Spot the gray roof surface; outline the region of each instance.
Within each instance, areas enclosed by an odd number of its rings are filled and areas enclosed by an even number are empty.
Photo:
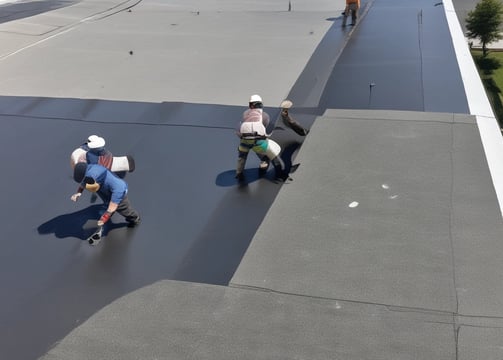
[[[503,147],[496,123],[472,65],[461,57],[452,26],[454,12],[450,0],[438,7],[426,0],[364,0],[360,22],[354,27],[340,28],[343,0],[255,1],[112,1],[51,2],[35,16],[20,16],[26,4],[1,5],[10,15],[0,23],[0,139],[5,175],[0,180],[4,207],[0,211],[3,230],[0,275],[4,295],[0,300],[0,358],[13,359],[384,359],[501,359],[503,303],[500,180],[502,171],[495,160]],[[137,229],[128,229],[116,214],[104,240],[94,248],[84,242],[102,208],[85,197],[75,205],[68,199],[75,189],[68,163],[69,153],[93,132],[104,136],[114,154],[133,154],[137,163],[136,172],[126,175],[132,204],[141,212],[143,222]],[[239,186],[233,178],[237,141],[234,130],[250,95],[259,92],[272,119],[278,119],[280,101],[288,97],[294,101],[293,116],[311,130],[306,138],[299,137],[277,120],[272,137],[283,146],[285,165],[299,164],[291,182],[283,184],[256,175],[257,158],[248,158],[246,184]],[[395,44],[389,48],[390,32]]]

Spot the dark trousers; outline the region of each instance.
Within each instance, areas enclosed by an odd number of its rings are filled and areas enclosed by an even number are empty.
[[[342,25],[344,26],[346,25],[346,21],[348,16],[351,15],[352,23],[351,22],[352,25],[356,24],[357,17],[359,8],[357,4],[355,3],[350,3],[346,8],[345,13],[343,17],[343,21]]]
[[[289,127],[293,130],[299,135],[301,136],[305,136],[307,135],[309,131],[303,127],[302,128],[301,124],[294,120],[290,115],[287,110],[282,110],[281,115],[282,119],[285,125]]]
[[[137,220],[138,220],[139,216],[138,212],[132,207],[128,198],[126,194],[124,198],[121,202],[120,202],[116,212],[123,216],[127,222],[133,222]]]
[[[127,222],[133,222],[137,220],[138,220],[139,216],[138,212],[132,207],[129,200],[127,195],[125,195],[123,199],[119,204],[117,209],[116,212],[123,216]],[[103,194],[98,191],[98,193],[97,193],[103,201],[105,205],[109,206],[108,205],[110,202],[110,198],[105,197]]]

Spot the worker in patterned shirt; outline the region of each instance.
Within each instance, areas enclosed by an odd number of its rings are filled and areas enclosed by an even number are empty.
[[[269,116],[263,110],[262,98],[258,95],[251,95],[249,102],[249,108],[243,113],[243,117],[236,134],[240,137],[240,143],[238,149],[238,159],[236,171],[236,178],[239,182],[244,180],[244,170],[248,154],[250,150],[254,151],[261,159],[259,170],[260,173],[264,173],[269,165],[269,161],[273,164],[276,178],[280,180],[285,181],[289,178],[284,169],[284,166],[279,156],[281,148],[278,144],[269,138],[266,129],[269,122]]]
[[[114,156],[110,151],[105,148],[106,143],[104,138],[97,135],[90,135],[84,144],[83,144],[72,152],[70,159],[72,170],[78,162],[86,162],[90,164],[100,164],[123,178],[126,172],[133,172],[135,169],[135,163],[133,157],[129,155],[125,156]]]

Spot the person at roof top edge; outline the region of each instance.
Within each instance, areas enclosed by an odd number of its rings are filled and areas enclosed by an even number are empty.
[[[346,26],[346,22],[348,17],[351,16],[352,21],[350,25],[352,26],[356,25],[357,18],[358,16],[358,12],[360,8],[360,0],[346,0],[346,7],[344,12],[343,13],[343,19],[342,26]]]

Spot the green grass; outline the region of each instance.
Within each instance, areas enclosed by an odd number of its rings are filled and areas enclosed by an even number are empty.
[[[482,51],[472,49],[471,53],[478,69],[488,97],[490,101],[497,120],[501,129],[503,126],[503,98],[502,94],[503,86],[503,52],[497,51],[490,51],[485,58],[482,55]]]

